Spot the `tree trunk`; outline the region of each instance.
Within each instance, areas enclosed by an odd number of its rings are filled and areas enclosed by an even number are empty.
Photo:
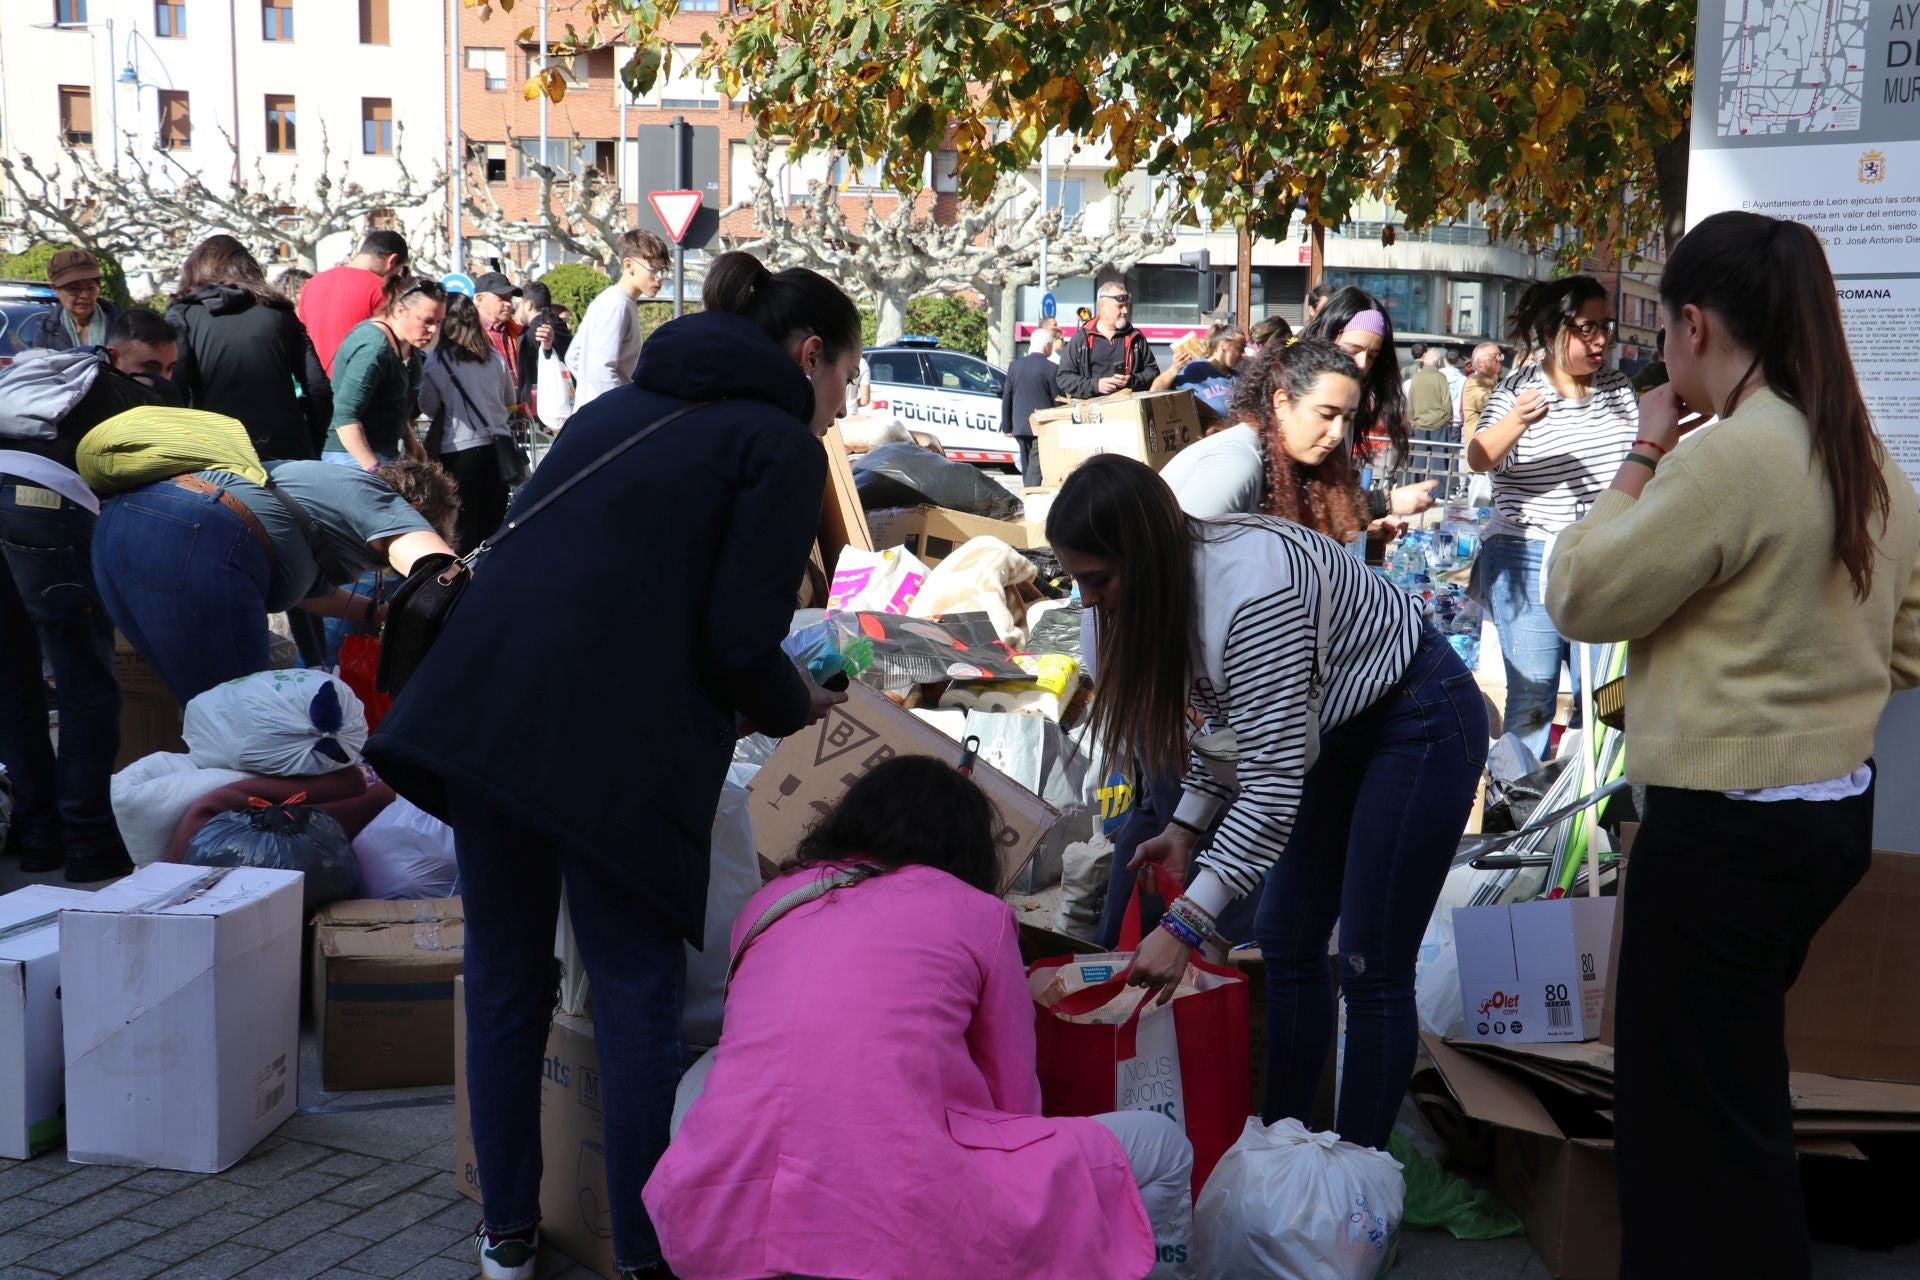
[[[876,345],[891,345],[897,343],[904,334],[905,310],[910,295],[903,289],[875,290],[876,326]]]
[[[1686,210],[1690,148],[1690,123],[1673,139],[1655,151],[1655,174],[1667,251],[1671,252],[1686,229]]]
[[[1018,313],[1019,288],[1002,284],[981,285],[981,290],[989,317],[988,343],[986,357],[989,363],[1003,369],[1007,368],[1016,356],[1018,347],[1015,329]]]

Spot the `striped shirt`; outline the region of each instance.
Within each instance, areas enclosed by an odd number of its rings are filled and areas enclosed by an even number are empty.
[[[1544,539],[1584,517],[1600,493],[1607,489],[1630,449],[1638,428],[1637,400],[1629,378],[1618,370],[1604,369],[1595,374],[1587,400],[1564,399],[1538,365],[1503,379],[1491,393],[1479,418],[1479,429],[1487,428],[1511,411],[1521,391],[1537,389],[1549,404],[1546,416],[1525,430],[1493,472],[1495,519],[1486,532]]]
[[[1176,817],[1203,830],[1224,803],[1232,805],[1199,862],[1201,869],[1187,895],[1211,914],[1257,888],[1289,839],[1302,798],[1310,724],[1309,692],[1319,628],[1327,627],[1319,730],[1334,729],[1380,699],[1400,681],[1418,646],[1423,628],[1416,603],[1331,539],[1272,517],[1240,517],[1205,523],[1207,535],[1194,550],[1196,605],[1190,701],[1212,732],[1231,729],[1236,758],[1231,765],[1194,756]],[[1321,579],[1316,560],[1329,576],[1329,615],[1323,619]]]

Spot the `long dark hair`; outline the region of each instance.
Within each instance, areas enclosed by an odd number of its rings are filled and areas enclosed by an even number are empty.
[[[1337,449],[1317,466],[1302,466],[1286,452],[1273,402],[1276,392],[1284,391],[1291,401],[1308,395],[1325,374],[1337,374],[1360,381],[1361,375],[1350,355],[1327,342],[1304,338],[1290,345],[1266,347],[1241,372],[1230,407],[1230,420],[1251,423],[1259,433],[1265,457],[1265,483],[1261,512],[1297,522],[1340,541],[1346,533],[1366,528],[1365,509],[1347,449]]]
[[[185,301],[195,290],[212,285],[224,285],[237,288],[249,294],[257,303],[289,310],[293,305],[286,296],[268,282],[259,263],[239,240],[223,232],[206,238],[191,251],[182,266],[180,280],[172,298],[174,302]]]
[[[1046,527],[1050,546],[1115,561],[1124,582],[1120,608],[1100,610],[1091,728],[1110,761],[1124,762],[1138,755],[1150,776],[1178,777],[1185,769],[1187,730],[1185,708],[1190,678],[1189,637],[1192,629],[1195,594],[1192,562],[1193,526],[1162,479],[1146,465],[1113,453],[1088,458],[1067,477],[1049,510]]]
[[[999,862],[994,842],[995,818],[992,806],[978,786],[949,763],[929,756],[907,755],[886,760],[859,777],[829,812],[815,823],[798,846],[797,864],[804,867],[848,860],[871,863],[889,869],[921,864],[944,872],[989,895],[999,893]]]
[[[1393,325],[1385,303],[1357,287],[1345,286],[1336,291],[1300,336],[1334,344],[1362,311],[1377,310],[1385,322],[1381,348],[1362,378],[1362,396],[1356,415],[1355,458],[1366,461],[1372,453],[1370,434],[1385,430],[1396,456],[1404,458],[1409,450],[1411,435],[1405,393],[1398,368]]]
[[[1556,367],[1563,366],[1567,329],[1582,308],[1596,299],[1603,300],[1610,296],[1606,288],[1595,278],[1587,275],[1571,275],[1532,284],[1522,292],[1509,319],[1509,336],[1525,349],[1545,348]]]
[[[464,293],[448,293],[445,313],[440,332],[440,344],[434,349],[439,358],[469,363],[484,362],[493,356],[493,351],[478,314],[475,301]]]
[[[783,349],[800,336],[817,335],[823,339],[826,357],[832,359],[861,346],[860,316],[851,299],[831,281],[809,269],[796,267],[773,273],[757,258],[741,250],[721,254],[708,269],[701,296],[705,309],[735,312],[754,322]]]
[[[1736,345],[1752,353],[1767,386],[1806,415],[1812,442],[1833,495],[1835,523],[1834,555],[1847,569],[1857,600],[1871,590],[1875,544],[1872,523],[1877,516],[1884,531],[1891,499],[1882,467],[1883,450],[1858,387],[1828,262],[1818,236],[1804,224],[1741,211],[1727,211],[1707,217],[1682,238],[1669,258],[1660,283],[1661,298],[1671,320],[1688,304],[1712,312]],[[1722,406],[1693,406],[1729,417],[1753,373],[1751,368]]]

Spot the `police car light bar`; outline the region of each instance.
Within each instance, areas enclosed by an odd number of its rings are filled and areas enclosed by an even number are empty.
[[[905,347],[939,347],[939,337],[926,335],[903,335],[895,345]]]

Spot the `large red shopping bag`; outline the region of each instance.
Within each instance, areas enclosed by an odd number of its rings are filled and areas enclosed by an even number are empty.
[[[377,690],[376,681],[380,651],[380,640],[372,635],[350,634],[342,639],[339,657],[339,676],[362,701],[369,732],[377,729],[394,700],[388,695]]]
[[[1192,956],[1189,973],[1168,1005],[1150,1008],[1145,991],[1125,985],[1133,954],[1140,941],[1140,902],[1137,888],[1122,925],[1120,953],[1037,960],[1027,971],[1036,1008],[1037,1065],[1045,1115],[1092,1115],[1121,1110],[1152,1110],[1181,1122],[1194,1149],[1193,1194],[1197,1197],[1213,1167],[1240,1136],[1251,1109],[1248,1036],[1249,996],[1246,974]],[[1179,895],[1179,886],[1160,870],[1161,892],[1169,902]]]

